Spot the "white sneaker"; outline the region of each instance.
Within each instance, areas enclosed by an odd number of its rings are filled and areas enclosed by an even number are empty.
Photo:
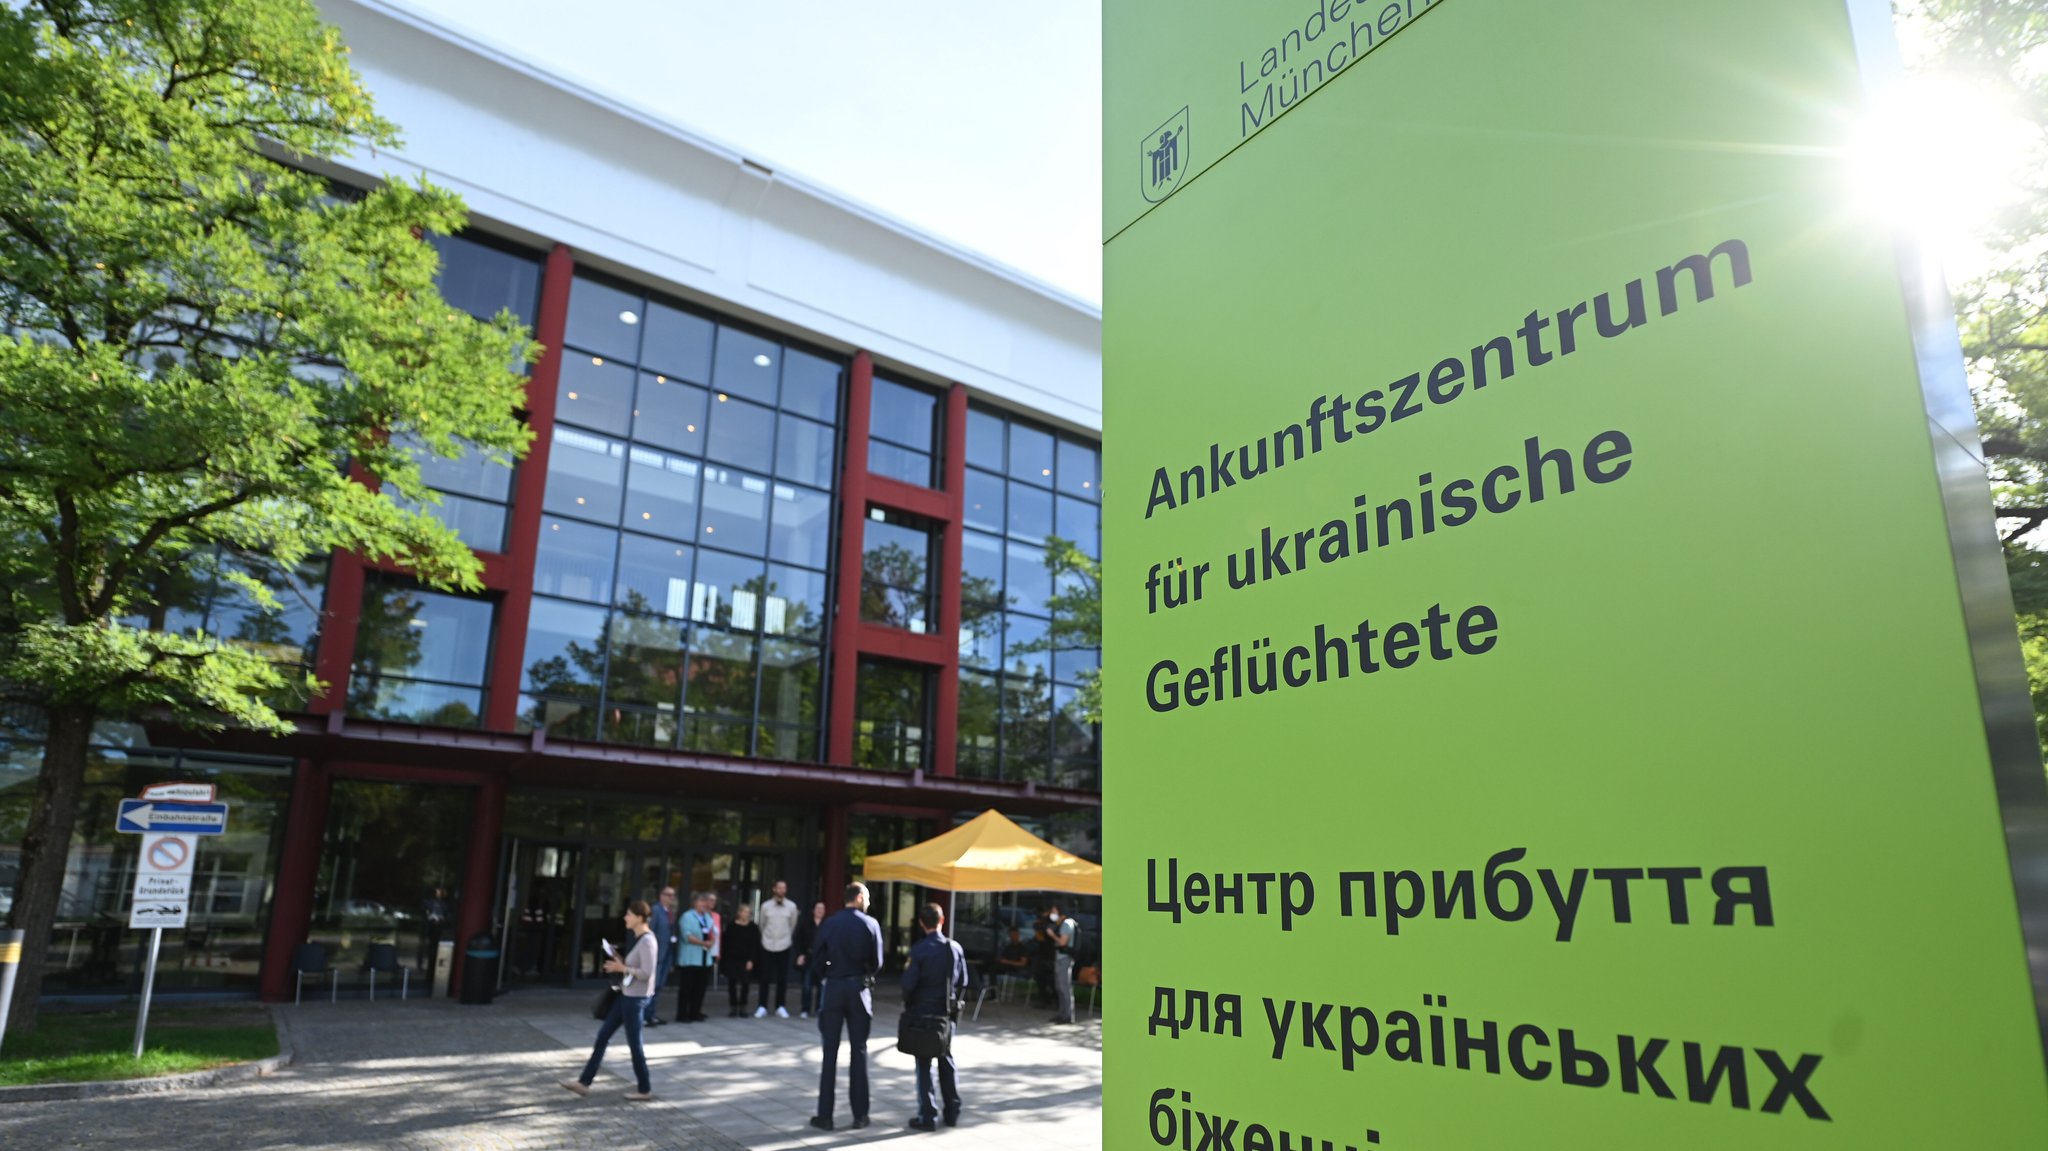
[[[789,1014],[786,1009],[786,1007],[778,1007],[775,1013],[778,1018],[785,1019],[789,1019]]]
[[[810,1019],[811,1013],[807,1011],[800,1011],[799,1016],[800,1019]]]
[[[754,1018],[764,1018],[767,1014],[767,1009],[763,1006],[757,1008],[753,1015]]]

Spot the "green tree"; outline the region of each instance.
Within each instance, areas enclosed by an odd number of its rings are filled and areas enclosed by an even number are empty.
[[[471,450],[509,460],[530,438],[513,414],[523,395],[517,364],[537,351],[509,315],[483,324],[443,302],[435,287],[437,255],[424,238],[464,224],[459,197],[421,182],[343,196],[298,165],[396,141],[396,129],[376,115],[337,35],[306,0],[15,0],[0,8],[0,507],[0,691],[46,716],[47,732],[9,924],[28,933],[12,1022],[30,1031],[95,720],[148,712],[192,724],[284,728],[266,700],[285,684],[264,653],[202,632],[149,629],[166,611],[156,595],[196,558],[220,548],[288,570],[333,548],[406,565],[430,586],[476,587],[479,562],[446,526],[391,499],[430,500],[403,436],[449,458]],[[276,610],[275,582],[227,568],[219,576],[254,607]],[[350,463],[383,480],[380,492],[350,479]]]
[[[1976,238],[1990,256],[1984,272],[1954,288],[1958,321],[2017,608],[2022,644],[2040,732],[2048,745],[2048,568],[2037,530],[2048,523],[2048,72],[2039,62],[2048,41],[2048,4],[2040,0],[1910,0],[1899,8],[1901,30],[1914,72],[1968,89],[2027,122],[2031,130],[2015,140],[2012,164],[2022,186],[1981,228]]]

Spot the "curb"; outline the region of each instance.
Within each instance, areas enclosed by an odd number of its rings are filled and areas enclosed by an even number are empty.
[[[170,1093],[265,1077],[293,1063],[297,1054],[291,1030],[282,1012],[273,1006],[270,1010],[278,1040],[279,1054],[265,1059],[177,1075],[121,1080],[0,1087],[0,1108],[7,1104],[103,1098]]]

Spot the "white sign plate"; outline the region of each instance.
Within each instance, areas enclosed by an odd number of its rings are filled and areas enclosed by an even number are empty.
[[[143,836],[136,871],[129,926],[133,928],[183,928],[187,923],[198,837],[190,834],[151,834]]]
[[[145,800],[211,803],[216,799],[216,785],[200,783],[157,783],[144,786],[139,797]]]

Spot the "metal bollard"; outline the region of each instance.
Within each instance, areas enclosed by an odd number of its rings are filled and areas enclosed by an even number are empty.
[[[0,930],[0,1043],[4,1041],[18,969],[21,960],[26,932],[20,929]]]

